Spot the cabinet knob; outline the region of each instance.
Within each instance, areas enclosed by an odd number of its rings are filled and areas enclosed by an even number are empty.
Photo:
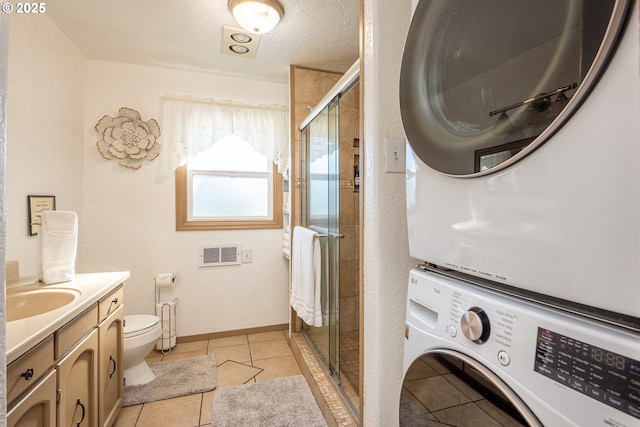
[[[114,307],[117,308],[118,306],[119,300],[116,296],[111,302],[107,311],[110,314],[112,312],[112,308]]]
[[[25,378],[26,381],[28,381],[32,379],[34,374],[34,369],[32,368],[28,368],[25,372],[20,375],[20,376]]]

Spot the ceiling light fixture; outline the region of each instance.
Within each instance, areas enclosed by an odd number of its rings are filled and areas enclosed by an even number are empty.
[[[248,43],[252,41],[252,37],[247,34],[241,33],[234,33],[230,36],[235,42],[242,43]]]
[[[272,30],[284,16],[284,7],[276,0],[229,0],[228,7],[239,25],[246,30],[258,34],[263,34]]]
[[[240,54],[245,54],[249,52],[249,50],[246,46],[238,45],[231,45],[230,44],[229,49],[235,53]]]

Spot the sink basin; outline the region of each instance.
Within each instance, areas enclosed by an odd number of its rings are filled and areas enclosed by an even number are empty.
[[[7,293],[6,300],[6,321],[9,322],[24,319],[49,312],[71,303],[80,295],[79,291],[72,289],[47,289],[45,290],[37,290],[15,293]]]

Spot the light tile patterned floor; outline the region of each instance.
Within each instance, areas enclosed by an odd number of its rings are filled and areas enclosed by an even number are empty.
[[[497,427],[501,426],[518,427],[524,426],[508,414],[503,405],[497,406],[485,397],[492,395],[485,388],[479,387],[460,376],[461,372],[452,365],[443,364],[443,360],[428,354],[414,361],[406,374],[402,390],[403,397],[411,402],[406,409],[413,411],[413,416],[407,415],[406,419],[415,420],[420,418],[424,419],[424,425],[437,426],[476,426]],[[499,394],[498,390],[494,388],[493,393]]]
[[[194,357],[215,353],[217,366],[217,387],[237,385],[281,377],[300,374],[300,370],[287,343],[284,331],[275,331],[178,344],[167,356],[154,350],[147,358],[147,362],[154,362]],[[189,427],[210,426],[213,392],[208,392],[123,408],[113,427]]]

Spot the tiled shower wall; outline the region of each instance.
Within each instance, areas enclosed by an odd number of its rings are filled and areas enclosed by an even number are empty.
[[[358,233],[359,225],[359,193],[354,181],[354,168],[359,165],[359,83],[340,100],[339,108],[340,136],[340,227],[341,233],[345,236],[340,245],[340,301],[339,305],[340,321],[340,334],[359,330],[359,246],[359,237]]]
[[[339,316],[340,345],[339,360],[343,388],[355,407],[359,407],[359,324],[359,188],[355,184],[355,167],[360,167],[359,126],[359,83],[340,99],[339,107],[340,193],[340,231],[345,237],[340,241]],[[292,227],[301,223],[299,204],[301,199],[300,189],[301,185],[300,133],[298,129],[300,124],[340,78],[341,74],[292,66],[291,70],[292,86],[291,101],[294,106],[292,113],[292,138],[293,144],[292,167]]]
[[[293,215],[291,222],[291,229],[293,232],[293,226],[301,224],[299,204],[301,199],[300,189],[301,185],[300,156],[300,134],[299,127],[302,122],[309,114],[312,108],[316,106],[335,84],[343,74],[331,72],[311,69],[301,67],[291,66],[291,78],[293,82],[291,97],[291,103],[294,107],[292,113],[292,134],[291,139],[293,152],[291,163],[292,169],[291,182],[293,183],[292,204]]]
[[[340,100],[340,228],[345,237],[340,244],[340,333],[359,331],[359,251],[358,246],[359,195],[354,185],[354,166],[359,165],[359,83]],[[342,76],[342,74],[293,66],[292,71],[293,86],[292,95],[292,103],[294,107],[292,122],[293,126],[292,133],[293,148],[292,165],[292,180],[293,184],[292,205],[296,205],[293,211],[291,228],[301,223],[300,211],[297,205],[300,200],[300,138],[299,125]]]

